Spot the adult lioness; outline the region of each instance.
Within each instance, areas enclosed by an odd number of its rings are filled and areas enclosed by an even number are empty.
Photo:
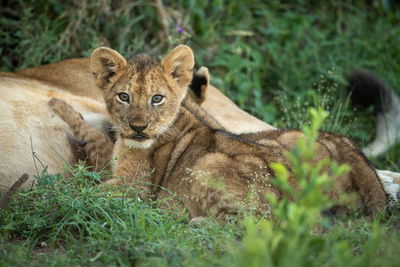
[[[275,194],[279,200],[283,193],[269,182],[273,173],[269,166],[270,162],[280,162],[290,167],[284,155],[285,151],[292,148],[302,133],[297,131],[270,131],[251,136],[242,137],[211,127],[191,109],[182,104],[191,81],[194,58],[191,49],[186,46],[178,46],[160,61],[147,55],[136,56],[127,61],[114,50],[107,48],[96,49],[91,56],[91,69],[95,76],[97,85],[104,91],[104,98],[113,123],[118,130],[118,137],[114,149],[114,154],[118,159],[114,171],[115,176],[122,177],[107,181],[111,184],[120,184],[124,182],[140,181],[165,188],[177,194],[194,217],[207,215],[210,211],[213,216],[223,217],[227,214],[234,214],[244,207],[251,190],[255,188],[251,209],[259,213],[267,211],[269,206],[264,196],[267,192]],[[358,192],[368,214],[375,213],[386,205],[386,196],[374,169],[370,166],[363,155],[349,139],[325,133],[321,133],[317,141],[319,144],[317,160],[326,157],[350,165],[351,171],[334,181],[334,185],[328,193],[330,197],[335,198],[342,192]],[[49,105],[61,116],[67,117],[74,112],[64,101],[52,100]],[[166,191],[158,191],[159,187],[145,186],[143,190],[163,198]],[[224,188],[222,194],[219,189],[208,185],[209,177],[213,177]],[[288,182],[295,184],[295,178],[291,175]]]

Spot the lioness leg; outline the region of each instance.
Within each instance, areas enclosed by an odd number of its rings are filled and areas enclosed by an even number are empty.
[[[57,114],[70,126],[73,131],[76,138],[80,139],[85,141],[86,143],[82,148],[86,154],[88,162],[97,168],[95,169],[101,170],[108,167],[112,155],[113,145],[112,141],[103,133],[98,130],[94,127],[87,123],[83,118],[81,114],[77,112],[68,104],[63,100],[52,98],[48,103],[52,110]]]
[[[398,201],[400,197],[400,173],[393,172],[385,170],[376,170],[377,173],[380,179],[385,191],[394,201]]]

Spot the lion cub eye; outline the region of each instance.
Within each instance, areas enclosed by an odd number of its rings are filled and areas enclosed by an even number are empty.
[[[151,100],[152,104],[154,105],[158,105],[162,103],[164,99],[164,96],[160,95],[154,95]]]
[[[119,93],[118,96],[119,100],[121,100],[123,102],[129,103],[129,95],[126,93]]]

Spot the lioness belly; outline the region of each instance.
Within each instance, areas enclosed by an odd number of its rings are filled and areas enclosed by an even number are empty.
[[[63,173],[64,165],[68,164],[72,165],[76,163],[75,158],[72,154],[68,140],[68,134],[72,134],[69,126],[51,110],[47,104],[52,94],[64,95],[64,93],[53,90],[35,81],[14,77],[0,76],[0,93],[2,96],[0,100],[0,190],[4,191],[8,188],[24,173],[28,173],[30,177],[23,187],[30,187],[35,181],[34,175],[36,176],[42,172],[46,166],[48,173]],[[90,109],[79,103],[75,103],[75,107],[79,110],[86,111]]]

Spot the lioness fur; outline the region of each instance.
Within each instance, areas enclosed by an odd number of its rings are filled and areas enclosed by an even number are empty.
[[[286,151],[292,148],[302,133],[298,131],[270,131],[239,136],[224,130],[216,129],[205,120],[201,113],[188,106],[184,100],[191,80],[194,63],[194,55],[188,46],[178,46],[160,61],[155,58],[145,55],[135,56],[127,61],[117,52],[108,48],[99,48],[93,52],[90,61],[90,67],[96,79],[96,83],[103,91],[103,95],[114,127],[118,132],[113,154],[117,159],[114,169],[114,175],[118,177],[107,182],[111,184],[138,182],[146,184],[140,188],[147,194],[163,198],[167,191],[159,190],[160,186],[178,195],[193,217],[211,215],[224,218],[227,214],[236,214],[243,208],[251,210],[259,214],[269,211],[269,205],[265,197],[265,193],[272,193],[279,199],[283,196],[282,192],[270,183],[274,172],[270,167],[270,162],[280,162],[290,170],[290,165],[284,155]],[[366,213],[372,214],[383,208],[386,203],[386,195],[374,169],[370,165],[358,148],[348,138],[321,132],[316,142],[320,145],[314,163],[326,157],[341,164],[346,163],[351,167],[351,171],[335,180],[331,189],[327,192],[332,199],[337,199],[341,193],[358,192]],[[68,106],[64,101],[52,100],[49,105],[60,115]],[[291,173],[289,181],[293,186],[297,183]],[[253,201],[247,201],[251,194]],[[69,111],[63,118],[68,117]]]
[[[0,119],[0,190],[5,191],[24,173],[28,173],[30,178],[24,185],[25,188],[31,187],[35,180],[34,175],[39,176],[46,166],[48,173],[63,173],[64,163],[74,165],[77,161],[71,150],[68,136],[73,136],[71,128],[48,107],[47,103],[53,96],[68,101],[78,111],[84,115],[85,120],[90,122],[98,128],[103,128],[103,122],[108,122],[106,109],[103,101],[99,102],[87,97],[77,96],[45,83],[20,75],[12,73],[0,73],[0,80]]]

